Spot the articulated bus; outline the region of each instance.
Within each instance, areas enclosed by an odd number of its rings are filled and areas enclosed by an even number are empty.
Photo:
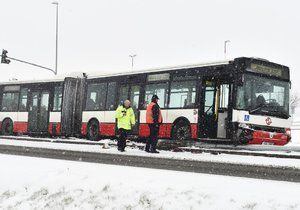
[[[243,57],[226,61],[152,69],[127,73],[107,75],[85,74],[54,80],[0,83],[0,120],[1,134],[6,135],[19,134],[86,137],[91,140],[97,140],[101,138],[114,138],[117,134],[115,114],[115,110],[120,103],[128,98],[131,102],[136,116],[136,123],[132,131],[132,137],[142,139],[149,137],[149,131],[146,121],[146,107],[154,93],[158,95],[163,117],[163,122],[160,126],[159,135],[161,139],[170,139],[175,141],[196,140],[200,141],[229,142],[239,144],[268,144],[283,145],[289,142],[291,138],[291,119],[289,111],[290,76],[288,67],[257,58],[250,58]]]

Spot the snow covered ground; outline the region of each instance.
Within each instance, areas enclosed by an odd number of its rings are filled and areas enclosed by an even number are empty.
[[[140,168],[77,162],[18,156],[0,155],[1,172],[0,177],[0,209],[99,209],[184,209],[300,209],[300,183],[294,183],[212,175]]]
[[[200,161],[208,161],[229,163],[240,164],[258,165],[271,166],[282,166],[300,168],[300,159],[291,159],[277,158],[263,157],[251,156],[237,155],[223,154],[215,155],[207,153],[196,154],[188,152],[179,152],[163,151],[159,154],[150,154],[136,148],[126,148],[126,153],[121,153],[117,151],[116,147],[112,147],[108,149],[104,149],[99,145],[93,145],[71,144],[62,143],[44,142],[36,142],[17,140],[8,140],[0,139],[0,145],[8,145],[23,146],[43,148],[58,149],[64,150],[79,151],[89,152],[106,153],[113,154],[138,156],[156,157],[163,158],[181,159]],[[292,154],[296,154],[294,153],[289,153],[286,155]],[[109,141],[108,139],[103,141]]]
[[[300,145],[300,130],[292,130],[292,139],[291,143],[287,144],[290,145]]]

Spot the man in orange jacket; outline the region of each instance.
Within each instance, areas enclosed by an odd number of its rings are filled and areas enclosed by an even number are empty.
[[[160,108],[157,102],[158,102],[159,99],[157,95],[153,95],[150,104],[148,104],[146,112],[146,123],[148,124],[150,131],[150,135],[148,139],[147,139],[145,151],[148,152],[155,153],[159,153],[156,149],[158,138],[160,124],[162,123],[162,116]]]

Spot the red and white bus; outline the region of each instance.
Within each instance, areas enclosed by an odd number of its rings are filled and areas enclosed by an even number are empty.
[[[162,110],[163,120],[159,133],[160,138],[184,141],[192,139],[202,141],[209,140],[218,142],[229,141],[237,143],[251,143],[260,144],[264,143],[280,145],[286,144],[291,138],[290,134],[291,120],[289,112],[290,75],[288,67],[261,59],[243,57],[226,61],[180,66],[152,69],[136,72],[107,75],[83,75],[75,77],[69,77],[55,81],[18,82],[4,83],[0,84],[1,106],[0,118],[2,134],[6,135],[16,133],[32,133],[69,136],[82,136],[92,140],[115,137],[116,131],[115,110],[120,103],[127,99],[131,100],[137,121],[132,133],[133,137],[140,138],[147,138],[150,133],[145,119],[146,107],[154,93],[160,97],[159,104]]]

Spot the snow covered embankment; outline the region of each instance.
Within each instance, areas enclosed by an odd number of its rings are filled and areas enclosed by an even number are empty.
[[[261,157],[251,156],[235,155],[225,154],[213,155],[209,153],[195,154],[188,152],[179,152],[163,151],[159,154],[150,154],[136,148],[126,148],[126,153],[120,153],[115,146],[108,149],[104,149],[99,145],[89,145],[69,144],[63,143],[41,142],[36,142],[17,140],[10,140],[0,139],[0,145],[6,145],[28,147],[55,149],[73,151],[77,151],[99,153],[113,154],[124,155],[150,157],[167,158],[183,160],[205,161],[208,162],[217,162],[238,164],[249,165],[259,165],[281,167],[287,167],[300,168],[300,159],[289,159],[281,158]],[[107,139],[102,141],[108,141]],[[293,152],[288,154],[294,154]]]
[[[254,179],[190,173],[139,168],[75,162],[69,161],[43,159],[17,156],[0,155],[0,164],[2,169],[0,175],[0,209],[117,209],[231,209],[300,209],[300,184],[284,182],[261,180]]]

